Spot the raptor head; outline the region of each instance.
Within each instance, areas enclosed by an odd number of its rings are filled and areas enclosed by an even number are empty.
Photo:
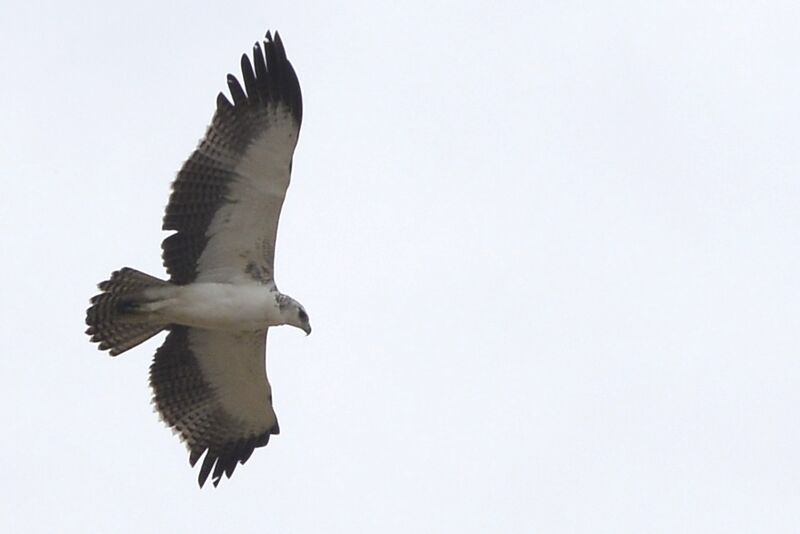
[[[279,299],[281,313],[288,325],[294,326],[302,330],[309,336],[311,332],[310,320],[308,315],[303,306],[297,301],[286,295],[282,295]]]

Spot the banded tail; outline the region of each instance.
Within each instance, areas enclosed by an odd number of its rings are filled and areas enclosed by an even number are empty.
[[[91,341],[99,343],[99,350],[108,350],[112,356],[118,355],[136,346],[157,334],[168,325],[147,311],[140,309],[141,305],[153,300],[147,296],[147,289],[170,287],[170,283],[125,266],[112,274],[110,279],[102,282],[97,286],[102,292],[91,299],[91,304],[86,313],[87,334],[91,336]]]

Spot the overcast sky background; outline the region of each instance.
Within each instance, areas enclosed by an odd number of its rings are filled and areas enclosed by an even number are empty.
[[[0,392],[4,478],[0,491],[0,531],[6,532],[565,532],[796,532],[800,519],[800,245],[800,104],[800,9],[797,2],[343,2],[183,2],[126,3],[8,2],[0,7],[1,120],[0,127],[3,310]],[[228,74],[267,28],[279,30],[301,82],[306,110],[278,240],[277,284],[309,309],[315,333],[280,327],[270,332],[268,363],[282,433],[217,488],[198,489],[185,449],[152,412],[147,369],[162,336],[114,360],[96,350],[83,333],[85,308],[97,282],[124,264],[161,276],[161,218],[173,176],[203,134]]]

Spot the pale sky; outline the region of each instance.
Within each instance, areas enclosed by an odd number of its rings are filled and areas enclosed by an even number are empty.
[[[800,8],[796,2],[284,2],[180,3],[7,2],[0,7],[1,120],[0,124],[3,307],[0,391],[5,476],[0,493],[0,532],[15,532],[534,533],[796,532],[800,519],[800,209]],[[161,219],[173,176],[205,131],[226,76],[267,29],[279,30],[302,84],[305,118],[278,237],[276,282],[308,309],[315,332],[308,338],[294,328],[271,329],[267,363],[282,432],[217,488],[199,489],[185,449],[151,410],[147,370],[162,335],[114,360],[96,349],[84,334],[84,312],[96,284],[118,267],[131,266],[161,277]]]

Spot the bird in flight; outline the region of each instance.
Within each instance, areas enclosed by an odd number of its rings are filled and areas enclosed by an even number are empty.
[[[232,101],[219,92],[215,112],[206,134],[174,179],[162,229],[173,232],[162,241],[162,258],[170,279],[166,281],[125,266],[98,285],[101,292],[92,298],[86,316],[88,336],[115,357],[164,330],[169,331],[149,370],[154,403],[163,420],[179,434],[189,450],[189,462],[193,467],[205,453],[197,481],[202,488],[210,474],[216,487],[223,474],[229,478],[238,464],[245,464],[255,448],[264,446],[279,429],[266,372],[266,338],[270,326],[291,325],[311,334],[308,314],[300,303],[279,291],[274,280],[274,254],[279,217],[289,182],[302,116],[302,100],[299,82],[278,34],[267,33],[263,45],[255,43],[251,60],[245,53],[241,60],[243,85],[230,73],[226,80]]]

